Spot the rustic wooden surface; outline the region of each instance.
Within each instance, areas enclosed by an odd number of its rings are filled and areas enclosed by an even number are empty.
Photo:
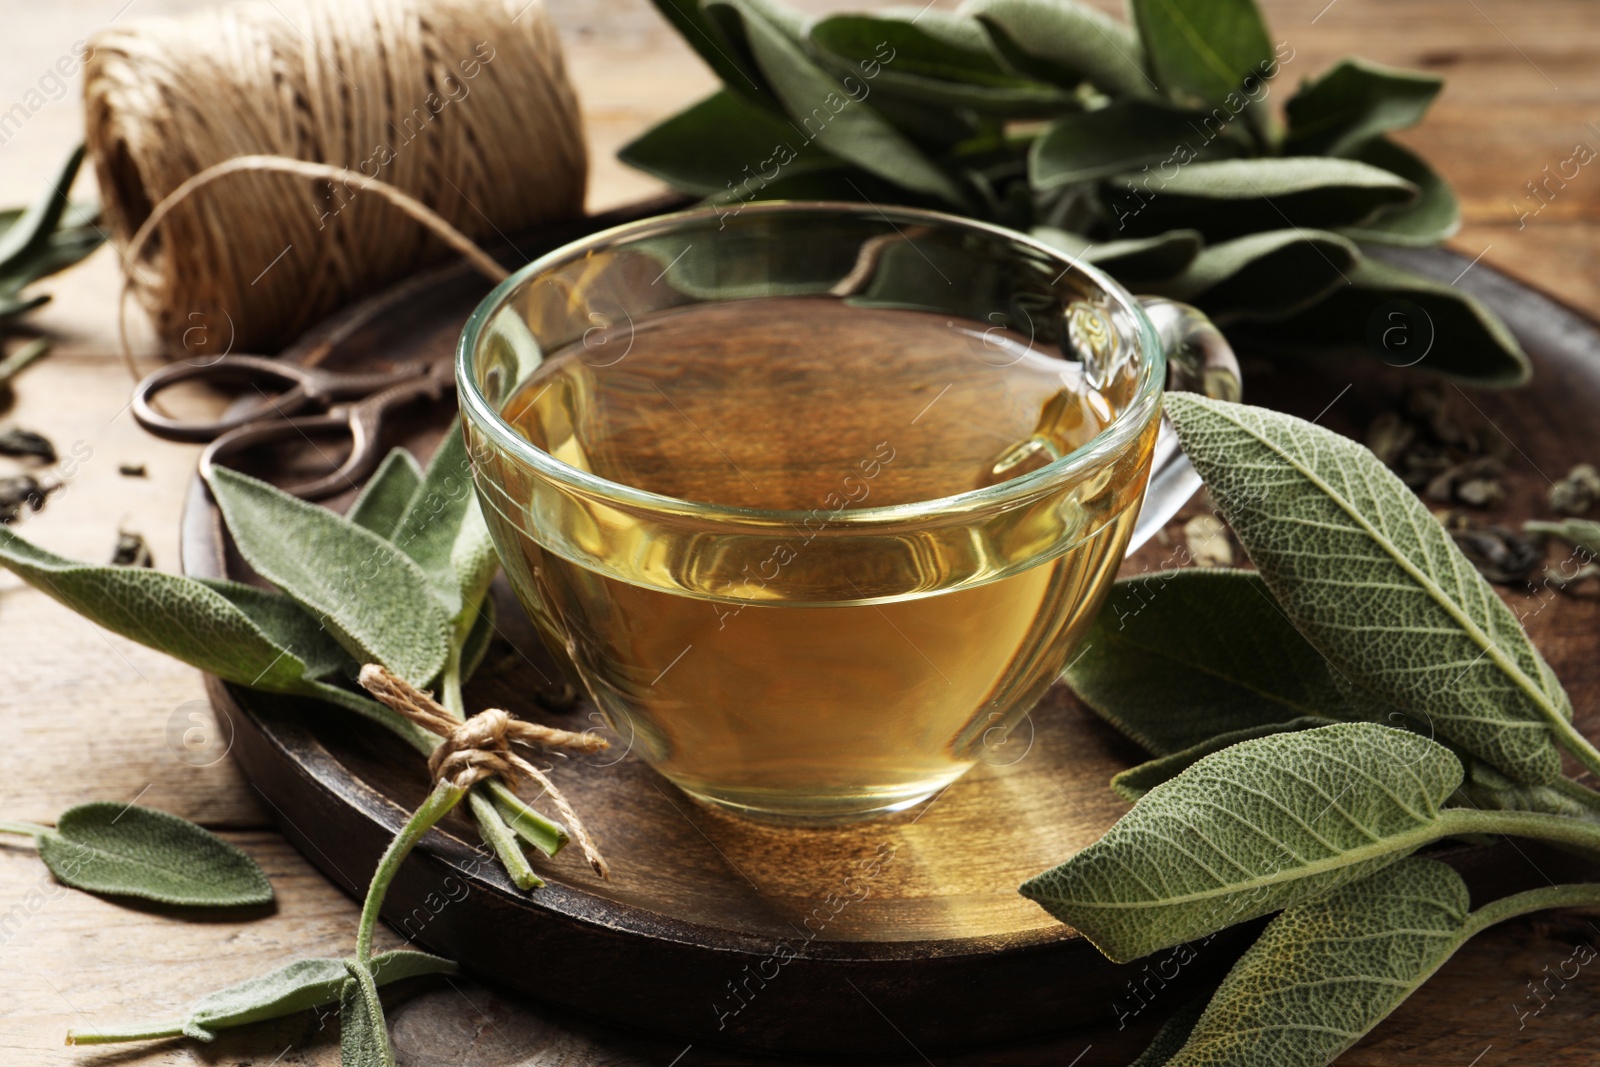
[[[227,1037],[210,1048],[170,1045],[123,1052],[62,1049],[65,1028],[169,1015],[195,994],[273,967],[291,955],[344,952],[358,909],[272,833],[261,803],[226,760],[199,767],[182,761],[174,741],[204,697],[195,672],[89,626],[5,574],[0,579],[0,811],[13,818],[50,821],[65,805],[88,799],[138,799],[225,831],[262,861],[280,891],[278,908],[259,921],[189,920],[109,904],[53,885],[26,845],[0,844],[0,1063],[337,1063],[331,1032],[312,1016]],[[1278,92],[1345,53],[1439,70],[1452,79],[1426,126],[1405,136],[1455,183],[1469,220],[1453,245],[1541,285],[1576,306],[1600,312],[1600,179],[1584,168],[1535,215],[1524,186],[1570,157],[1578,141],[1598,148],[1600,17],[1585,0],[1308,0],[1265,4],[1276,36],[1296,49]],[[115,351],[116,253],[104,249],[85,265],[42,286],[57,298],[33,320],[59,342],[56,354],[24,377],[15,404],[0,420],[39,429],[86,456],[44,513],[26,520],[27,534],[68,555],[107,556],[119,525],[145,533],[161,566],[175,566],[177,518],[195,450],[143,436],[124,411],[129,383]],[[1526,985],[1597,934],[1586,920],[1560,914],[1512,924],[1480,937],[1341,1063],[1356,1065],[1588,1064],[1600,1056],[1600,993],[1588,972],[1568,981],[1535,1017]],[[712,79],[642,0],[552,4],[584,102],[595,164],[590,207],[608,207],[655,191],[653,184],[612,162],[612,150],[636,131],[708,89]],[[708,1048],[616,1036],[460,980],[400,992],[390,1019],[403,1063],[646,1065],[731,1063]],[[11,5],[0,49],[0,112],[21,101],[56,58],[106,22],[182,9],[178,0],[73,0],[56,4]],[[0,203],[24,202],[80,133],[75,86],[0,135]],[[1126,1063],[1137,1036],[1108,1029],[1050,1053],[1064,1063]],[[1582,650],[1594,635],[1564,624],[1559,602],[1538,616],[1539,639]],[[120,477],[123,462],[145,462],[148,479]],[[147,365],[153,349],[135,332]],[[940,1055],[938,1063],[981,1062]]]

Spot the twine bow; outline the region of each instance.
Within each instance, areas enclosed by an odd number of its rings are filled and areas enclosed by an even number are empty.
[[[592,733],[577,733],[519,720],[503,709],[490,708],[462,721],[428,695],[376,664],[366,664],[360,672],[359,683],[381,703],[443,740],[429,758],[430,775],[463,790],[496,775],[514,787],[520,775],[540,784],[571,831],[590,866],[603,877],[609,877],[609,869],[575,810],[547,775],[511,749],[514,743],[590,754],[608,747],[608,741]]]

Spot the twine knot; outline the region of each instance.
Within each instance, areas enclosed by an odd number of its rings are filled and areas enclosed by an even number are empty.
[[[608,747],[608,741],[591,732],[577,733],[520,720],[501,708],[489,708],[461,721],[425,692],[417,689],[378,664],[366,664],[360,672],[359,683],[386,706],[443,740],[429,758],[429,770],[434,779],[464,790],[488,778],[498,776],[514,787],[521,777],[538,782],[562,816],[591,866],[603,877],[609,877],[609,871],[577,813],[548,776],[513,750],[513,743],[589,754]]]

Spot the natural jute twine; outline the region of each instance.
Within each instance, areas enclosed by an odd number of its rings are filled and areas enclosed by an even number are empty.
[[[582,212],[587,164],[581,122],[556,35],[540,3],[521,0],[268,0],[225,4],[179,18],[145,20],[97,34],[85,70],[86,131],[112,239],[123,253],[130,284],[162,337],[182,355],[211,356],[226,350],[275,350],[343,304],[443,252],[445,229],[484,239],[567,218]],[[181,191],[147,240],[134,239],[159,204],[201,173],[226,162],[231,169]],[[435,218],[423,226],[408,224],[379,186],[407,193]],[[290,172],[294,160],[317,166]]]
[[[366,664],[360,672],[359,683],[380,702],[444,741],[430,756],[429,769],[434,778],[464,790],[489,777],[498,776],[514,786],[521,775],[540,784],[570,830],[592,868],[603,877],[609,877],[609,869],[575,810],[548,776],[511,749],[513,743],[588,753],[607,748],[608,741],[591,733],[576,733],[526,722],[501,709],[488,709],[462,721],[424,692],[398,678],[378,664]]]

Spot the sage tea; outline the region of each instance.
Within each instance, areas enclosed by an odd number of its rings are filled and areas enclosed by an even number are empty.
[[[504,423],[551,458],[594,478],[555,488],[490,449],[479,479],[484,508],[511,581],[550,647],[563,657],[632,750],[695,798],[752,815],[819,823],[906,807],[937,792],[992,749],[1058,676],[1117,570],[1141,500],[1156,432],[1153,414],[1128,444],[1071,478],[1046,483],[998,508],[981,498],[1092,441],[1119,415],[1111,399],[1086,383],[1082,365],[1018,332],[933,312],[859,305],[829,296],[773,296],[685,306],[645,318],[611,321],[544,357],[499,409]]]

